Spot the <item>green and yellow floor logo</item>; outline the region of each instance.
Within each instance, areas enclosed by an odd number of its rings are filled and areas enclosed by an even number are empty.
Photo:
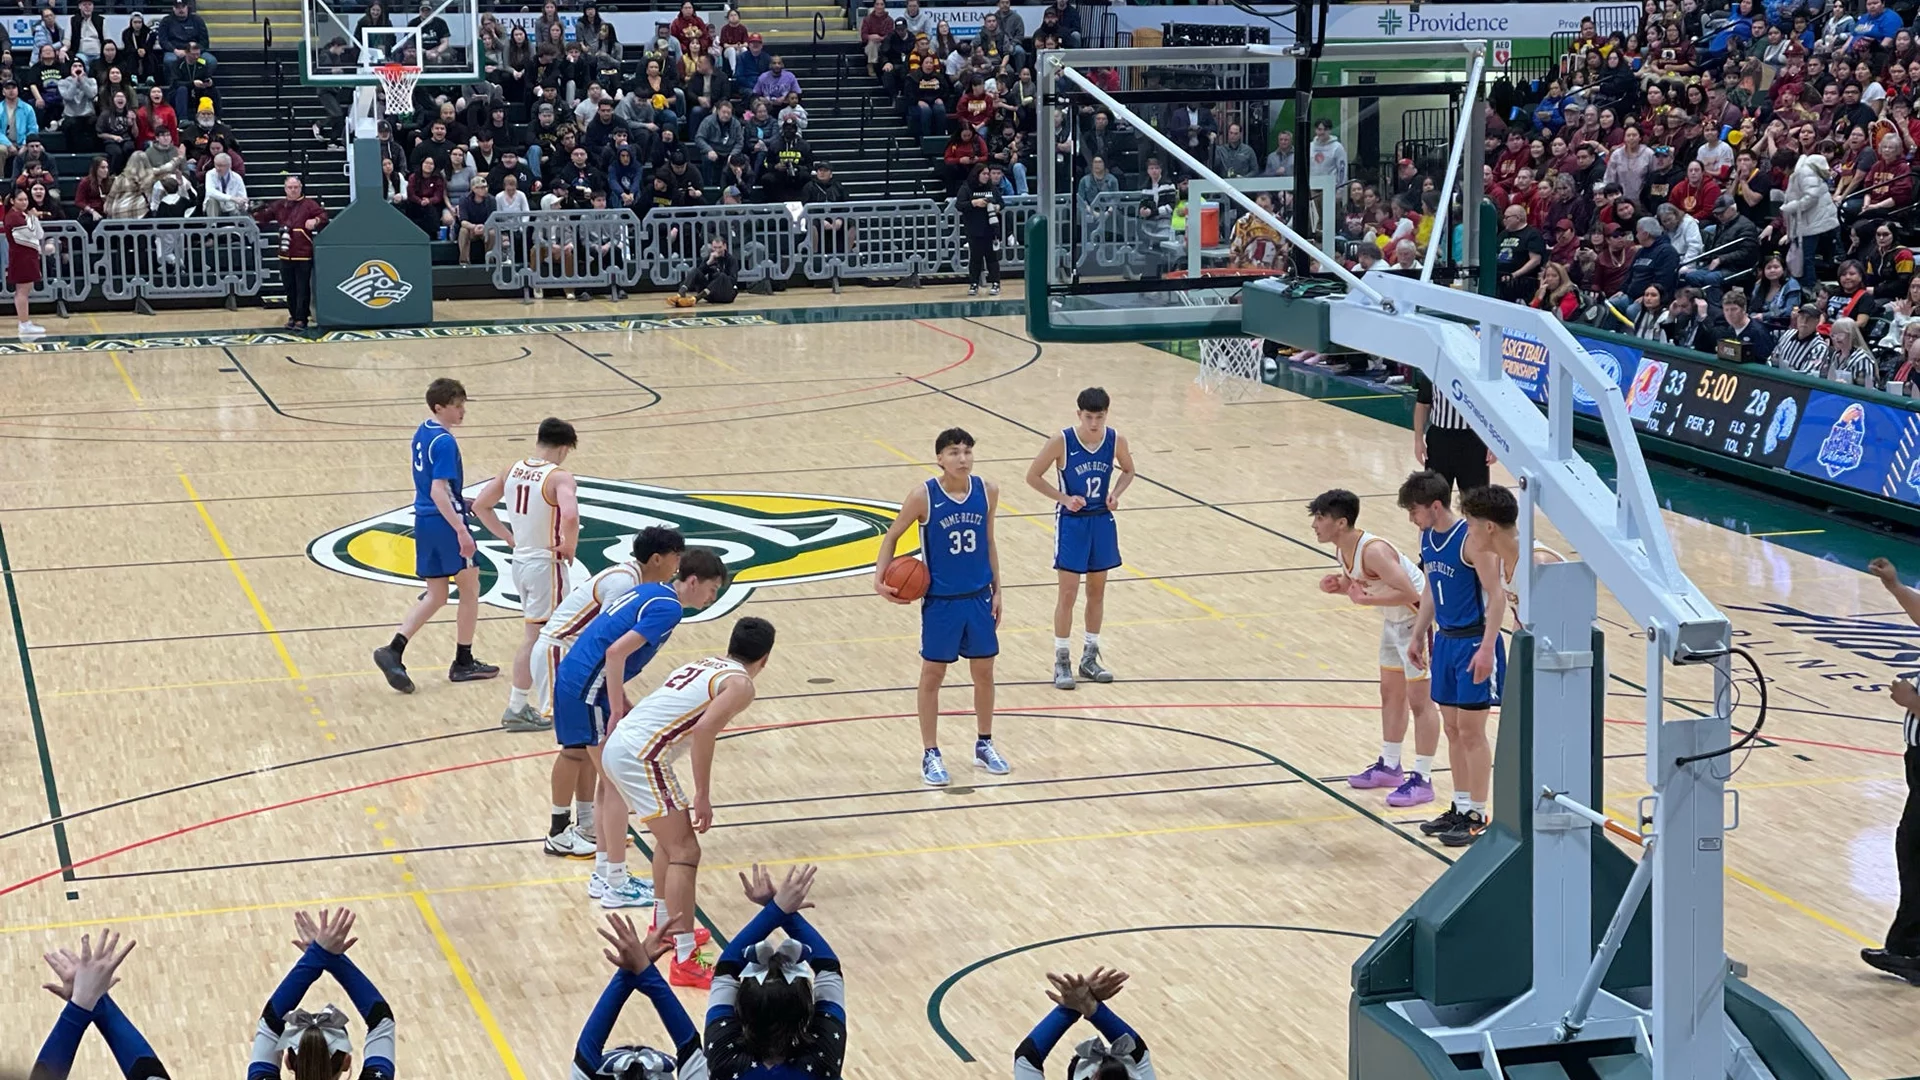
[[[898,509],[897,504],[843,497],[764,492],[681,490],[582,476],[577,478],[582,521],[580,543],[569,575],[574,585],[630,555],[633,538],[642,528],[661,524],[679,529],[691,544],[715,549],[729,568],[729,584],[714,605],[690,619],[709,620],[727,614],[757,589],[871,573],[880,541]],[[413,512],[410,505],[329,532],[309,544],[308,556],[328,569],[378,582],[414,586]],[[483,602],[518,611],[519,600],[509,573],[510,548],[470,521],[477,547]],[[919,549],[916,528],[901,540],[901,555]],[[471,499],[482,485],[474,483],[465,493]],[[507,520],[504,502],[498,512]]]

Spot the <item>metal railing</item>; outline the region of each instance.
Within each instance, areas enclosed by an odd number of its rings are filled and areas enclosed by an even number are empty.
[[[69,220],[42,221],[43,239],[40,280],[33,286],[30,295],[33,302],[54,302],[64,316],[67,304],[82,302],[92,293],[94,282],[88,271],[88,236],[85,229],[77,222]]]
[[[263,240],[256,224],[246,217],[207,217],[174,219],[107,219],[100,222],[89,240],[89,262],[104,299],[134,302],[136,311],[151,313],[151,300],[219,298],[232,308],[239,297],[258,295],[264,283]]]
[[[488,220],[488,261],[494,285],[504,291],[517,291],[529,300],[533,290],[542,288],[585,289],[608,288],[616,292],[636,286],[641,272],[639,221],[632,212],[624,208],[616,210],[564,210],[496,213]]]

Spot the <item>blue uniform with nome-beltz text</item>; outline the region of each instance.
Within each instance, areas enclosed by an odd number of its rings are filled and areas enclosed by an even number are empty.
[[[455,511],[464,524],[468,508],[463,493],[463,473],[460,453],[454,435],[436,420],[430,419],[420,425],[412,439],[411,464],[414,488],[416,576],[425,579],[454,577],[472,563],[460,554],[457,532],[446,521],[432,498],[432,484],[437,480],[448,481]]]
[[[1065,429],[1065,464],[1060,473],[1060,489],[1064,495],[1083,497],[1085,504],[1080,511],[1068,511],[1064,505],[1057,508],[1055,569],[1081,575],[1108,571],[1121,565],[1115,520],[1107,501],[1111,485],[1117,434],[1111,427],[1105,430],[1103,441],[1091,450],[1083,445],[1074,427]]]
[[[1446,531],[1424,530],[1420,540],[1421,564],[1428,586],[1427,597],[1435,606],[1435,634],[1430,655],[1431,699],[1438,705],[1482,711],[1499,702],[1505,663],[1504,641],[1496,639],[1494,646],[1495,667],[1490,682],[1475,682],[1470,670],[1471,659],[1485,633],[1488,602],[1474,568],[1463,557],[1469,524],[1462,518]]]
[[[627,656],[619,678],[623,684],[636,676],[666,642],[683,617],[683,608],[674,589],[666,583],[644,583],[612,603],[582,629],[554,674],[554,734],[559,745],[570,748],[598,745],[604,736],[608,708],[606,658],[607,649],[628,632],[638,633],[646,642]]]
[[[998,655],[997,633],[991,609],[992,568],[989,556],[988,518],[990,513],[985,482],[969,475],[969,492],[959,501],[947,494],[936,477],[927,480],[928,518],[922,529],[922,546],[929,573],[929,589],[922,606],[922,658],[935,663],[952,663],[961,657],[984,658]]]

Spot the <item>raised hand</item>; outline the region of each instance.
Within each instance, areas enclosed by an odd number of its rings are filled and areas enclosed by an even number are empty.
[[[98,949],[93,946],[90,936],[83,936],[77,964],[74,971],[71,1002],[79,1007],[91,1011],[102,997],[119,981],[115,973],[120,965],[134,949],[136,942],[126,939],[125,947],[121,948],[122,937],[110,930],[103,930]]]
[[[790,914],[815,906],[806,900],[814,880],[816,867],[810,864],[791,868],[775,893],[774,901],[783,912]]]
[[[298,935],[292,944],[303,951],[311,945],[317,944],[326,951],[336,955],[345,953],[358,939],[350,936],[357,917],[349,910],[344,909],[323,909],[317,920],[307,912],[297,912],[294,919]]]
[[[1048,992],[1047,997],[1056,1004],[1080,1013],[1084,1016],[1091,1016],[1098,1008],[1098,1000],[1094,997],[1086,977],[1078,975],[1061,975],[1049,973],[1047,977],[1052,987]]]
[[[1096,969],[1094,973],[1086,977],[1087,987],[1097,1001],[1102,1002],[1109,1000],[1122,990],[1129,977],[1128,973],[1114,969],[1101,968]]]
[[[738,874],[747,899],[752,903],[763,906],[775,898],[776,890],[769,872],[764,866],[756,863],[751,866],[752,878],[745,871]]]
[[[635,974],[650,968],[660,957],[673,948],[670,938],[670,932],[664,922],[651,928],[644,938],[637,934],[632,919],[611,912],[606,918],[612,932],[607,929],[598,930],[599,935],[613,947],[603,950],[603,956],[616,967]]]
[[[79,965],[79,958],[69,949],[62,948],[43,954],[43,959],[53,971],[57,981],[43,984],[43,988],[63,1000],[72,1000],[75,975]]]

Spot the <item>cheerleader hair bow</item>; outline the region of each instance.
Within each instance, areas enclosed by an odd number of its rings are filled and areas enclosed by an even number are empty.
[[[739,977],[743,980],[752,980],[763,985],[776,968],[788,984],[798,979],[813,980],[814,972],[807,960],[810,950],[799,941],[788,938],[777,947],[766,941],[759,942],[749,953],[747,961]]]
[[[286,1014],[278,1049],[283,1051],[297,1049],[307,1030],[318,1030],[324,1036],[329,1053],[351,1053],[353,1048],[347,1029],[347,1016],[330,1003],[316,1014],[298,1008]]]
[[[671,1056],[654,1048],[642,1046],[619,1047],[608,1052],[594,1076],[611,1080],[674,1080],[677,1070],[676,1060]]]
[[[1070,1067],[1069,1080],[1094,1080],[1109,1063],[1117,1063],[1131,1074],[1132,1058],[1136,1045],[1133,1035],[1127,1034],[1117,1039],[1110,1047],[1098,1037],[1087,1039],[1074,1048],[1075,1057]]]

